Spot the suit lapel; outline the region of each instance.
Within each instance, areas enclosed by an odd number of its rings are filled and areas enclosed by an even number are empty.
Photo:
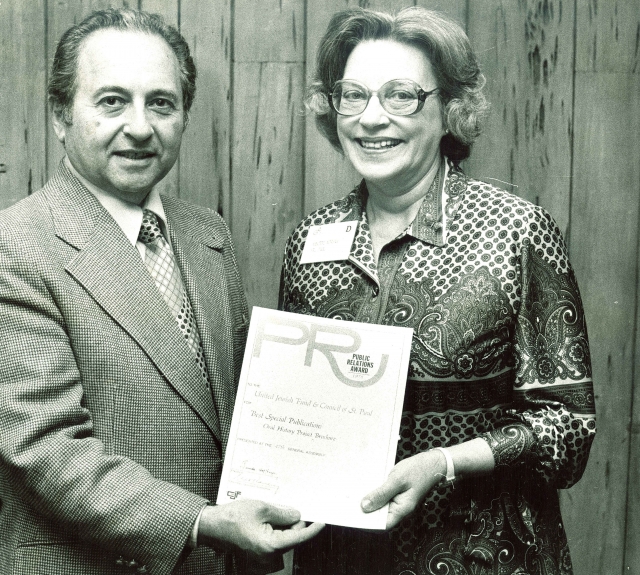
[[[234,398],[232,386],[233,378],[233,338],[231,332],[231,320],[226,277],[222,251],[223,247],[223,238],[215,235],[213,221],[208,221],[203,212],[186,215],[182,204],[178,205],[174,198],[162,198],[169,226],[171,241],[193,309],[200,336],[212,386],[212,393],[221,428],[223,444],[225,448],[231,421]]]
[[[178,327],[176,322],[146,269],[137,249],[131,244],[114,220],[91,193],[87,190],[62,166],[51,183],[61,183],[46,190],[58,237],[77,248],[77,254],[67,263],[66,270],[86,291],[141,347],[169,383],[200,416],[216,437],[220,438],[219,424],[209,391],[203,386],[195,360]]]

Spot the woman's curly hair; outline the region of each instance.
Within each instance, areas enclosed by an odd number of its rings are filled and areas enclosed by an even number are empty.
[[[395,15],[359,8],[350,9],[336,13],[332,18],[319,46],[315,75],[307,90],[306,107],[314,113],[318,129],[338,151],[342,151],[337,132],[337,115],[330,106],[328,96],[337,80],[342,79],[347,60],[355,46],[366,40],[390,40],[417,47],[423,51],[431,63],[439,89],[438,95],[443,105],[443,123],[448,132],[442,137],[440,145],[442,153],[457,164],[469,156],[472,144],[481,133],[489,105],[483,92],[485,80],[466,34],[458,24],[437,12],[418,7],[410,7],[400,11]]]

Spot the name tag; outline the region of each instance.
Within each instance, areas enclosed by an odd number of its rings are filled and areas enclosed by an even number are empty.
[[[348,258],[358,225],[358,221],[350,221],[348,222],[341,222],[310,227],[308,233],[300,262],[301,264],[330,261],[344,260]]]

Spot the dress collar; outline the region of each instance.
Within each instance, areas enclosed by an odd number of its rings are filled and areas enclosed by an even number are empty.
[[[436,186],[437,190],[430,190],[431,194],[427,194],[413,222],[396,239],[409,235],[427,244],[442,248],[446,245],[448,227],[455,217],[466,191],[467,179],[461,169],[445,158],[441,174],[441,183]],[[378,278],[366,210],[368,191],[364,180],[347,197],[342,200],[339,212],[334,221],[358,221],[359,225],[350,250],[349,260],[373,278]]]
[[[422,241],[442,248],[446,243],[448,226],[455,216],[458,210],[467,187],[467,179],[463,172],[446,158],[438,175],[438,182],[436,186],[432,186],[424,198],[416,216],[407,229],[398,236],[410,235]],[[352,193],[351,201],[346,202],[343,213],[337,218],[341,221],[358,220],[368,229],[368,221],[366,213],[366,206],[368,195],[366,183],[363,179],[360,184]],[[354,244],[363,242],[357,238],[362,231],[360,228],[354,239]]]

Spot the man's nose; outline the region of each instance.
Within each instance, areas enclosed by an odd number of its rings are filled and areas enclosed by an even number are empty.
[[[389,123],[389,119],[387,113],[382,106],[377,94],[372,94],[365,109],[360,115],[359,122],[366,127],[373,127],[381,125],[385,125]]]
[[[125,123],[123,128],[123,132],[130,137],[140,141],[148,139],[153,133],[153,127],[149,121],[148,114],[149,112],[145,105],[136,105],[134,104],[129,107],[125,116]]]

